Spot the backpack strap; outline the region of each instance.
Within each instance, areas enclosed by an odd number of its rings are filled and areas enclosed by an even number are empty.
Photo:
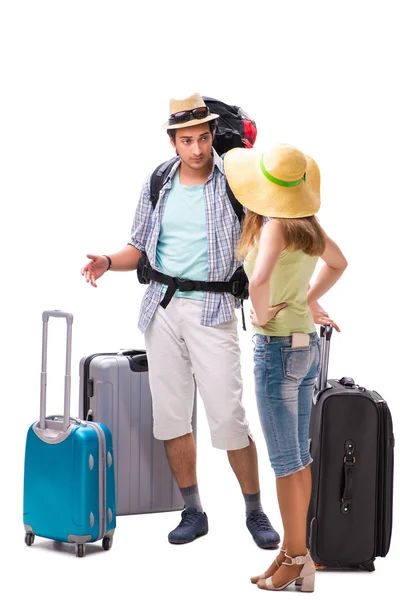
[[[235,212],[240,223],[244,215],[243,211],[243,207],[236,198],[233,193],[229,185],[227,179],[226,181],[226,190],[228,197]]]
[[[233,192],[230,187],[227,179],[225,175],[226,185],[226,191],[229,199],[231,203],[233,209],[238,218],[239,222],[241,222],[244,214],[243,207],[233,194]],[[223,160],[225,160],[224,159],[226,152],[219,157]]]
[[[154,210],[158,201],[160,192],[172,168],[179,158],[176,156],[168,161],[161,163],[154,171],[151,176],[150,181],[150,199],[153,209]]]

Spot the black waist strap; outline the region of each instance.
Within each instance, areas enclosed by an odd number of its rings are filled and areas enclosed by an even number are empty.
[[[240,282],[237,280],[225,282],[210,282],[190,280],[183,279],[166,275],[155,270],[147,264],[144,264],[141,271],[142,276],[146,279],[155,281],[167,285],[167,289],[163,299],[160,304],[164,308],[166,308],[177,290],[183,292],[196,291],[200,291],[224,293],[231,293],[237,297],[240,291]],[[242,309],[243,329],[246,329],[245,325],[243,309],[243,300],[241,303]]]
[[[145,278],[164,284],[168,286],[167,290],[161,305],[165,308],[169,303],[176,290],[184,292],[195,291],[210,291],[222,293],[228,292],[233,294],[237,293],[238,282],[211,282],[188,280],[183,279],[166,275],[157,271],[146,265],[144,265],[142,273]]]

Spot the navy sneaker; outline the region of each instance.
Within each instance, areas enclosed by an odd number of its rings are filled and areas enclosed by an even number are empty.
[[[181,514],[181,521],[175,529],[169,533],[168,538],[169,542],[173,544],[185,544],[193,541],[198,537],[202,536],[208,533],[208,519],[206,513],[198,511],[192,507],[184,510]]]
[[[260,548],[267,549],[275,549],[280,542],[280,536],[273,528],[268,518],[264,512],[260,511],[252,511],[246,520],[246,525],[252,535],[255,542]]]

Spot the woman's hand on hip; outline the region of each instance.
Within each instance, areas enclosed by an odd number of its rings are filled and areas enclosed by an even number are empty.
[[[253,326],[257,326],[261,327],[267,324],[270,320],[274,318],[278,312],[287,307],[287,303],[281,303],[281,304],[268,308],[266,318],[259,319],[256,314],[253,308],[250,308],[250,319]]]

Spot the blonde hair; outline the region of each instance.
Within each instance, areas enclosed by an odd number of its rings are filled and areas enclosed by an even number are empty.
[[[287,244],[287,249],[290,251],[302,250],[305,254],[312,256],[321,256],[325,249],[325,240],[322,228],[315,216],[311,216],[300,218],[282,218],[276,219],[281,223],[283,234]],[[237,251],[238,258],[242,260],[246,257],[251,247],[257,245],[261,234],[261,230],[264,224],[264,217],[247,209],[242,232]]]

